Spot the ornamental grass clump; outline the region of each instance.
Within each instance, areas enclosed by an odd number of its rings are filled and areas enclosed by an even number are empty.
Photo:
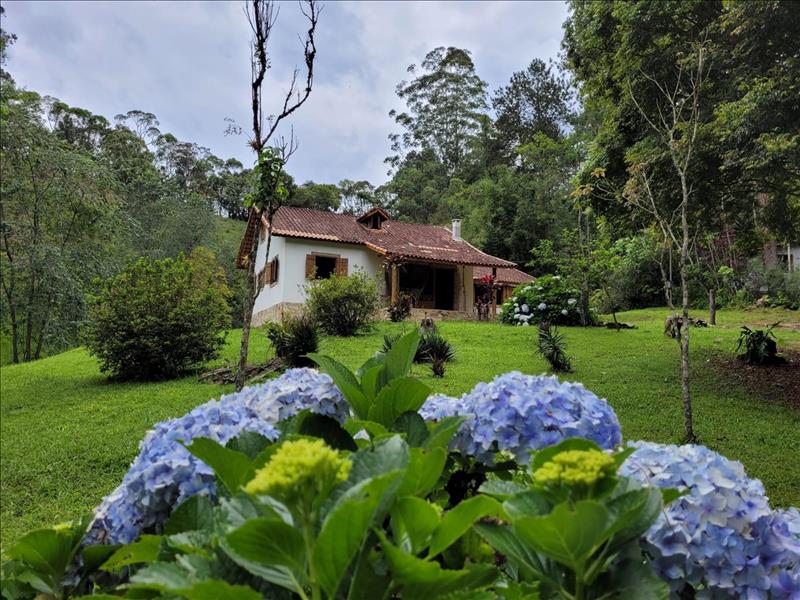
[[[550,446],[570,437],[586,437],[605,449],[610,449],[621,443],[621,430],[616,414],[611,406],[578,383],[563,383],[553,376],[531,376],[516,372],[510,372],[497,377],[489,383],[479,383],[469,392],[457,399],[439,394],[430,396],[419,412],[427,419],[437,420],[450,416],[461,416],[465,419],[451,445],[452,448],[483,463],[493,464],[497,452],[511,453],[519,463],[529,464],[531,451]]]
[[[268,323],[266,332],[276,356],[284,361],[285,365],[289,367],[311,367],[314,363],[306,356],[319,350],[319,334],[316,322],[307,315],[303,314],[298,316],[286,316],[281,323]]]
[[[566,353],[566,345],[564,335],[558,332],[557,328],[548,323],[543,322],[539,326],[537,340],[537,353],[547,360],[550,365],[553,372],[572,372],[571,360]]]
[[[679,446],[642,442],[631,444],[636,450],[623,464],[620,473],[636,479],[647,485],[681,489],[686,493],[670,505],[647,532],[642,543],[643,549],[653,557],[653,564],[659,576],[669,583],[674,594],[689,597],[696,592],[710,597],[773,598],[796,598],[800,592],[800,513],[795,509],[774,512],[770,507],[762,483],[747,476],[741,463],[729,460],[704,446],[690,445]]]
[[[343,423],[348,414],[347,405],[330,377],[309,369],[291,369],[278,378],[203,404],[182,417],[157,423],[140,444],[140,451],[118,488],[105,498],[97,509],[88,536],[90,543],[128,543],[150,528],[165,522],[175,506],[197,494],[215,497],[216,491],[213,470],[183,447],[196,438],[207,438],[223,444],[245,432],[255,432],[273,441],[278,437],[277,423],[305,410],[331,417]]]

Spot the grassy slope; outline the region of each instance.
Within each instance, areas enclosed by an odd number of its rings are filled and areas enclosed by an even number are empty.
[[[230,390],[230,386],[199,384],[193,377],[157,384],[112,384],[99,374],[95,361],[79,348],[35,363],[5,367],[0,372],[1,397],[0,446],[0,533],[4,545],[32,527],[58,522],[87,511],[117,485],[137,450],[138,442],[153,422],[181,415],[194,406]],[[717,329],[693,330],[694,393],[696,428],[703,443],[744,463],[749,474],[762,479],[775,505],[800,505],[800,450],[797,443],[800,415],[797,410],[761,401],[750,391],[734,388],[702,365],[714,350],[730,353],[740,323],[797,319],[797,313],[722,311]],[[622,318],[639,326],[637,330],[617,332],[600,329],[564,329],[576,371],[567,378],[578,381],[610,401],[617,411],[626,438],[678,443],[682,429],[679,383],[676,379],[678,355],[674,342],[662,336],[663,308],[622,314]],[[536,374],[545,372],[545,364],[533,352],[535,329],[503,327],[495,324],[444,323],[440,329],[457,348],[458,356],[442,380],[433,379],[425,367],[415,367],[419,376],[437,391],[457,395],[497,374],[514,369]],[[365,337],[325,339],[322,350],[355,368],[380,346],[383,333],[408,328],[413,325],[385,323]],[[800,349],[800,332],[779,330],[779,346]],[[237,354],[239,333],[232,331],[220,362],[232,362]],[[268,350],[263,335],[256,334],[251,345],[251,359],[263,358]]]

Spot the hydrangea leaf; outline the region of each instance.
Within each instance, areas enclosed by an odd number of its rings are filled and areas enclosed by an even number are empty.
[[[299,530],[281,520],[266,518],[257,518],[248,521],[228,534],[225,539],[228,547],[233,550],[236,555],[250,562],[258,563],[268,567],[288,567],[299,581],[305,571],[306,549],[303,537]]]
[[[479,565],[469,569],[455,570],[443,569],[438,562],[424,560],[404,552],[389,542],[382,532],[377,532],[395,581],[403,586],[403,597],[425,600],[445,596],[463,590],[472,590],[486,587],[494,582],[498,575],[497,570],[491,565]]]
[[[491,516],[497,518],[506,516],[502,506],[496,499],[479,495],[464,501],[445,513],[433,534],[428,552],[428,557],[434,557],[442,552],[469,530],[476,521],[484,517]]]
[[[369,411],[369,419],[388,427],[392,425],[401,414],[410,411],[417,411],[423,405],[431,390],[418,380],[408,377],[402,377],[391,381],[380,391]]]
[[[176,507],[164,527],[164,533],[170,535],[188,531],[206,529],[211,526],[213,513],[213,506],[210,500],[207,496],[198,494],[190,498]]]
[[[423,418],[415,411],[407,411],[400,415],[394,422],[391,427],[392,431],[406,434],[406,440],[409,445],[413,447],[422,447],[430,435],[428,428]]]
[[[478,534],[491,546],[502,554],[516,566],[531,577],[535,574],[544,574],[544,568],[538,555],[530,548],[524,544],[514,532],[510,525],[504,525],[485,523],[477,523],[473,527]]]
[[[529,516],[540,516],[549,513],[552,507],[545,497],[538,491],[531,489],[527,489],[507,498],[503,504],[508,515],[513,519]]]
[[[333,380],[358,418],[367,419],[369,410],[370,403],[364,394],[359,383],[352,372],[339,362],[327,356],[313,353],[307,356],[316,363],[322,371],[329,375]]]
[[[254,431],[244,431],[238,436],[230,440],[225,446],[226,448],[243,453],[252,460],[267,447],[273,443],[270,439]]]
[[[610,516],[608,511],[601,503],[591,500],[582,500],[575,503],[572,509],[567,502],[557,505],[549,515],[534,517],[524,517],[514,520],[513,527],[515,532],[525,544],[576,572],[581,578],[587,560],[607,538]]]
[[[246,455],[240,452],[226,448],[214,440],[207,438],[196,438],[186,448],[195,456],[204,462],[213,469],[220,483],[222,483],[231,495],[236,493],[243,484],[247,482],[253,471],[252,464]]]
[[[357,447],[350,434],[340,425],[338,421],[328,416],[314,413],[310,411],[303,411],[288,421],[281,423],[281,430],[284,435],[292,433],[300,435],[320,438],[324,440],[327,445],[335,449],[341,450],[356,451]]]
[[[410,545],[411,554],[417,554],[427,547],[430,536],[440,523],[439,511],[431,504],[424,499],[413,496],[405,496],[397,499],[391,511],[391,521],[395,539],[399,540],[407,537]]]
[[[393,343],[391,349],[385,354],[385,371],[387,379],[386,384],[390,383],[394,379],[406,376],[410,370],[420,342],[420,335],[415,329],[409,333],[401,337]]]
[[[155,563],[158,559],[163,539],[163,536],[149,535],[142,535],[137,541],[122,547],[115,551],[105,562],[101,568],[107,571],[116,571],[128,565],[143,563]]]
[[[374,402],[376,396],[380,389],[383,385],[381,381],[381,375],[384,371],[384,366],[381,360],[381,364],[368,369],[361,376],[361,387],[362,391],[370,403]]]
[[[442,448],[434,448],[426,451],[420,448],[409,448],[409,463],[398,493],[404,495],[424,496],[431,492],[436,485],[443,471],[447,458],[447,452]]]
[[[349,565],[361,546],[372,525],[378,521],[385,494],[390,493],[403,474],[398,470],[364,481],[349,489],[328,513],[315,543],[312,560],[318,580],[328,595],[333,597]]]
[[[245,585],[233,585],[223,580],[210,579],[198,583],[187,589],[176,590],[179,595],[187,600],[263,600],[263,596],[255,590]]]
[[[381,424],[371,421],[355,419],[352,419],[347,421],[344,425],[345,430],[353,436],[363,430],[372,436],[385,435],[389,433],[389,430]]]
[[[426,448],[434,448],[439,447],[447,449],[451,440],[463,422],[465,417],[455,416],[449,416],[443,418],[435,423],[430,430],[430,434],[425,444]]]
[[[527,490],[527,488],[513,481],[507,481],[495,479],[489,479],[480,486],[479,492],[492,497],[500,501],[504,501],[514,495]]]

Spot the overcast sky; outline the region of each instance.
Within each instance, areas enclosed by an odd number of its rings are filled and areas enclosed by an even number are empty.
[[[205,146],[221,158],[236,157],[248,166],[254,161],[245,137],[225,137],[226,117],[231,117],[249,131],[249,31],[241,2],[6,2],[3,28],[16,34],[19,40],[10,50],[7,68],[18,84],[110,118],[134,108],[157,114],[162,131]],[[562,2],[325,2],[319,25],[315,85],[310,99],[291,119],[301,146],[286,169],[299,181],[336,182],[344,178],[382,183],[387,177],[383,160],[389,153],[388,134],[397,129],[388,114],[391,108],[404,108],[395,94],[395,85],[406,77],[409,63],[419,64],[426,53],[436,46],[457,46],[471,50],[479,74],[493,89],[506,83],[512,72],[523,69],[532,58],[556,58],[567,8]],[[296,2],[282,2],[273,47],[273,66],[264,93],[276,102],[295,64],[302,64],[303,20]]]

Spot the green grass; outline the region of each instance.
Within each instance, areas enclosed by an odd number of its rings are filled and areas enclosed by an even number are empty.
[[[154,422],[181,415],[198,404],[229,391],[232,387],[198,383],[193,376],[161,384],[111,383],[99,373],[96,362],[81,348],[32,363],[5,367],[0,370],[0,538],[5,545],[30,528],[51,524],[86,513],[117,485],[137,451],[139,441]],[[774,505],[800,505],[800,411],[760,397],[756,391],[737,388],[707,364],[714,352],[731,354],[740,324],[798,320],[797,313],[761,310],[719,312],[719,327],[692,330],[693,387],[696,430],[703,443],[733,459],[741,460],[751,476],[762,478]],[[664,308],[622,313],[621,320],[637,324],[636,330],[618,332],[602,329],[563,328],[575,371],[564,378],[582,383],[615,406],[626,438],[679,443],[682,431],[677,344],[663,335]],[[442,379],[433,379],[427,366],[415,366],[415,373],[436,391],[455,395],[467,391],[476,383],[512,369],[539,375],[547,366],[534,352],[535,328],[512,328],[491,323],[440,323],[440,330],[454,345],[458,354]],[[321,349],[354,369],[381,346],[383,333],[411,328],[412,323],[380,323],[371,334],[354,338],[326,338]],[[800,350],[800,330],[778,329],[779,347]],[[220,362],[233,362],[238,352],[239,331],[232,331]],[[257,332],[251,342],[251,360],[267,356],[265,335]]]

